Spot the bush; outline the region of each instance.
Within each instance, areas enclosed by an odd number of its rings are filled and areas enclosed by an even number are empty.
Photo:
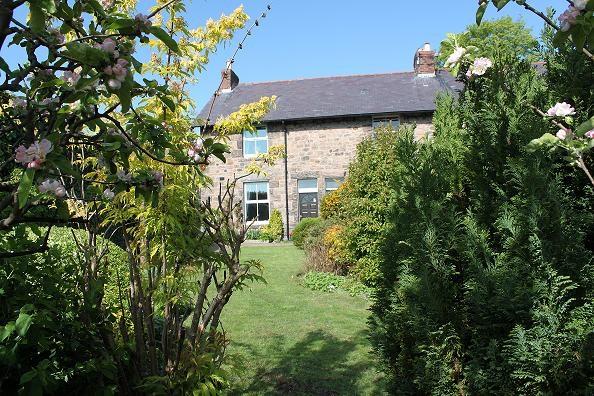
[[[81,252],[75,243],[70,229],[54,227],[51,232],[47,252],[28,256],[1,260],[0,271],[0,365],[0,394],[42,394],[58,394],[62,392],[73,392],[77,394],[95,394],[97,384],[101,384],[101,389],[115,389],[116,379],[113,375],[116,369],[116,362],[105,351],[105,339],[100,327],[91,325],[92,315],[99,312],[85,300],[78,288],[82,277],[82,270],[78,256]],[[120,316],[117,279],[123,287],[128,280],[127,265],[127,256],[123,250],[99,237],[98,246],[108,246],[108,253],[98,268],[105,285],[93,285],[95,293],[104,293],[103,302],[110,316],[98,318],[106,323],[103,329],[107,329]],[[83,242],[87,234],[74,229],[74,235]],[[26,232],[23,228],[10,231],[15,234]],[[45,229],[41,228],[38,235],[45,235]]]
[[[259,239],[271,242],[275,241],[279,242],[283,240],[284,232],[284,228],[282,219],[282,215],[278,209],[274,209],[271,214],[270,218],[269,223],[260,230],[260,234]]]
[[[303,250],[303,245],[305,240],[309,235],[308,233],[310,228],[323,222],[323,219],[319,218],[304,218],[297,224],[292,232],[291,238],[295,246]]]
[[[323,220],[307,229],[307,235],[303,244],[303,248],[306,253],[306,258],[305,269],[308,271],[319,271],[342,275],[347,275],[349,262],[348,253],[341,234],[344,232],[344,227],[329,220]]]
[[[322,213],[330,219],[344,226],[340,234],[341,259],[348,262],[351,273],[366,284],[373,285],[378,281],[378,270],[382,257],[383,237],[390,226],[390,216],[393,206],[401,196],[402,188],[406,183],[410,173],[410,159],[417,146],[413,139],[413,126],[402,126],[398,131],[388,128],[376,129],[376,137],[364,139],[357,147],[356,157],[350,165],[347,179],[338,190],[329,195],[323,203]]]
[[[328,273],[326,272],[308,272],[303,278],[303,285],[312,290],[326,292],[334,292],[340,290],[346,291],[348,293],[352,296],[362,296],[367,297],[370,295],[371,289],[367,287],[360,282],[352,278]]]
[[[341,204],[343,191],[345,191],[347,186],[347,180],[340,185],[338,189],[327,194],[322,198],[320,208],[320,214],[323,219],[336,218],[340,216]]]
[[[250,229],[246,234],[246,240],[259,240],[261,237],[261,231],[258,229]]]
[[[440,98],[435,116],[435,140],[418,146],[409,158],[408,177],[396,199],[381,249],[383,253],[372,306],[371,337],[375,349],[386,367],[392,394],[592,394],[594,373],[593,339],[594,329],[592,249],[588,241],[594,228],[592,190],[578,168],[568,168],[559,154],[545,152],[528,153],[525,147],[531,140],[554,128],[548,121],[534,112],[526,103],[545,108],[545,103],[556,103],[547,97],[552,89],[528,62],[498,56],[486,76],[469,81],[459,100]]]

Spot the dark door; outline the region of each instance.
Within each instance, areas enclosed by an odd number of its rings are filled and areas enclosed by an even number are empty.
[[[318,217],[318,193],[299,193],[299,208],[300,220],[304,218],[309,218]]]

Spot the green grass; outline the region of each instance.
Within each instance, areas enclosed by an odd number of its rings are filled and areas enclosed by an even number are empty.
[[[242,259],[261,259],[264,265],[267,284],[256,284],[249,290],[242,290],[233,295],[223,314],[223,324],[231,343],[228,350],[230,356],[239,357],[243,367],[233,381],[234,387],[232,394],[255,395],[373,395],[381,394],[382,375],[377,371],[367,338],[366,325],[368,302],[362,298],[349,296],[346,292],[326,293],[310,290],[300,285],[298,274],[302,268],[304,257],[302,252],[291,245],[243,247]]]

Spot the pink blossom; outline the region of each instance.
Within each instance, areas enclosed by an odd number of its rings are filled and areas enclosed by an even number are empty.
[[[547,111],[547,115],[553,117],[563,117],[575,114],[575,110],[572,106],[565,102],[561,102],[563,103],[557,103]]]
[[[204,142],[201,138],[197,138],[192,144],[192,146],[188,151],[188,156],[197,162],[199,161],[201,156],[201,152],[203,149]]]
[[[115,194],[110,188],[106,188],[103,192],[103,196],[107,199],[110,200],[114,198]]]
[[[30,168],[38,169],[41,165],[46,159],[47,154],[53,151],[53,146],[51,142],[45,138],[40,141],[36,141],[26,149],[22,144],[15,151],[15,161],[24,165]]]
[[[152,25],[152,23],[148,17],[149,16],[140,13],[135,16],[135,20],[139,23],[141,30],[148,30]]]
[[[586,132],[584,136],[590,138],[590,139],[594,139],[594,129],[592,130],[591,130],[587,132]]]
[[[38,169],[40,169],[42,164],[42,162],[40,159],[36,159],[28,163],[27,168]]]
[[[569,6],[567,10],[565,11],[559,16],[560,28],[561,31],[566,31],[570,30],[573,25],[575,25],[577,18],[581,13],[579,9],[573,6]]]
[[[19,145],[15,151],[15,160],[17,163],[26,164],[32,161],[32,158],[27,154],[27,150],[24,145]]]
[[[556,137],[561,140],[565,140],[566,136],[567,136],[567,132],[565,130],[561,129],[556,133]]]
[[[78,82],[80,80],[81,76],[77,71],[65,71],[62,76],[61,79],[67,83],[72,86],[75,86]]]
[[[59,102],[59,98],[44,98],[39,104],[43,106],[49,106]]]
[[[12,100],[13,105],[15,108],[22,109],[26,108],[27,104],[26,100],[25,100],[22,98],[18,97],[14,97]]]
[[[62,184],[58,181],[51,179],[47,179],[41,183],[38,188],[41,193],[50,193],[60,198],[66,196],[66,190]]]
[[[132,180],[132,175],[131,173],[127,173],[123,170],[120,170],[116,172],[116,175],[119,180],[126,182],[131,182]]]
[[[111,54],[113,54],[116,49],[117,45],[117,42],[111,38],[107,38],[101,43],[100,48],[105,52]]]
[[[111,89],[116,90],[120,89],[121,87],[121,83],[119,80],[115,79],[111,79],[108,81],[108,85]]]
[[[164,176],[162,172],[158,171],[153,171],[153,176],[156,182],[162,186],[163,186],[163,178]]]
[[[107,8],[111,8],[114,4],[114,0],[101,0],[100,2],[103,7],[107,9]]]

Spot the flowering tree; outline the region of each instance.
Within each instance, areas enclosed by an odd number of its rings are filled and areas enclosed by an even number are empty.
[[[180,0],[160,1],[145,14],[134,13],[135,1],[73,1],[45,0],[4,2],[0,11],[0,48],[11,44],[25,49],[25,63],[14,66],[0,57],[3,82],[0,86],[0,130],[7,157],[0,166],[0,259],[8,260],[49,250],[52,225],[69,225],[85,229],[87,238],[74,237],[80,254],[74,275],[78,280],[76,293],[84,303],[75,316],[83,326],[96,329],[100,339],[92,339],[103,360],[88,357],[88,345],[80,345],[81,357],[77,367],[93,367],[98,388],[127,394],[146,393],[213,394],[227,384],[220,367],[226,342],[218,319],[232,292],[246,282],[258,279],[259,262],[240,263],[239,249],[247,231],[232,197],[234,184],[221,193],[219,204],[200,201],[200,190],[210,184],[203,172],[214,157],[225,161],[228,135],[250,129],[271,108],[274,98],[264,98],[215,123],[212,134],[198,137],[194,129],[205,124],[194,117],[194,103],[187,92],[217,47],[245,25],[248,17],[241,7],[215,21],[210,19],[204,27],[191,28],[184,17],[186,5]],[[57,358],[52,360],[38,350],[28,355],[31,366],[16,364],[5,372],[20,379],[19,392],[55,392],[73,383],[72,376],[85,375]],[[29,308],[20,312],[4,312],[0,322],[0,355],[17,352],[29,328],[43,325],[40,303],[31,296],[22,296]],[[119,239],[128,254],[128,267],[114,274],[98,236]],[[116,292],[117,307],[105,302],[106,284]],[[20,8],[28,7],[30,17],[25,23],[14,18]],[[142,45],[151,53],[150,59],[141,59],[135,50]],[[192,323],[183,323],[192,312]],[[209,301],[213,288],[216,298]]]
[[[558,130],[554,133],[546,132],[538,139],[534,139],[528,146],[528,150],[547,149],[561,149],[565,151],[569,162],[583,170],[590,182],[594,187],[594,178],[584,159],[585,153],[594,147],[594,116],[577,125],[575,124],[576,109],[564,101],[560,101],[550,107],[546,112],[530,103],[526,104],[536,112],[549,120],[552,126]],[[559,26],[551,18],[534,8],[524,0],[513,1],[542,18],[548,26],[556,31],[553,43],[558,46],[563,45],[568,40],[575,45],[576,49],[594,62],[594,57],[588,48],[594,46],[594,1],[586,0],[569,1],[569,6],[559,17]],[[484,75],[488,68],[492,67],[491,59],[480,57],[481,50],[473,46],[466,48],[458,45],[456,37],[452,35],[447,42],[454,49],[445,62],[444,66],[450,70],[453,74],[458,75],[462,69],[466,70],[465,77],[470,78]],[[510,0],[481,1],[477,13],[477,24],[481,23],[485,10],[492,3],[499,11],[509,4]]]

